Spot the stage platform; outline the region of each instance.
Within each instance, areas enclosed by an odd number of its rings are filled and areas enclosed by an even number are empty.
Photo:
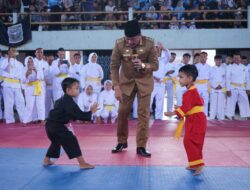
[[[198,189],[205,190],[210,189],[241,190],[250,190],[250,121],[208,121],[208,127],[204,147],[204,159],[206,163],[206,167],[201,175],[194,177],[190,171],[185,170],[187,160],[182,140],[176,141],[173,137],[177,124],[176,120],[162,121],[150,120],[150,135],[148,143],[148,148],[152,154],[152,158],[141,158],[136,155],[135,133],[137,120],[131,120],[129,123],[129,132],[128,149],[120,154],[111,154],[111,150],[116,143],[116,125],[108,124],[81,124],[73,123],[74,130],[80,143],[84,158],[90,163],[96,165],[96,168],[92,170],[80,170],[78,169],[76,160],[69,160],[63,151],[60,158],[56,161],[56,165],[45,168],[42,165],[42,161],[49,143],[43,125],[30,125],[22,128],[19,124],[11,125],[0,124],[0,190],[60,190],[66,189],[83,190],[87,189],[91,190],[100,189],[106,190],[121,189],[128,190],[133,189],[138,190],[185,189],[189,190],[194,189]]]

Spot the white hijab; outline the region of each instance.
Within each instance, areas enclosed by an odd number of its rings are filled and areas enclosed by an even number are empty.
[[[96,60],[98,57],[98,55],[94,52],[90,54],[88,58],[88,63],[93,63],[91,60],[94,54],[95,56],[96,54]],[[97,63],[97,62],[96,61],[96,63]]]

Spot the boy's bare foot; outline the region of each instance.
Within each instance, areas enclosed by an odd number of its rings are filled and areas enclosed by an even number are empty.
[[[49,166],[54,164],[55,163],[51,161],[50,158],[46,157],[43,162],[44,167],[45,166]]]
[[[200,166],[196,168],[195,167],[195,171],[193,175],[195,176],[200,174],[202,171],[204,166]]]
[[[79,165],[80,167],[80,169],[91,169],[95,168],[95,166],[87,163],[84,163]]]

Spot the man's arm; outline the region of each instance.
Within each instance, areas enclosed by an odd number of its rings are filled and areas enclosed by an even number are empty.
[[[114,47],[112,52],[111,63],[110,67],[111,75],[112,82],[115,88],[118,84],[119,86],[119,71],[121,64],[121,55],[119,51],[118,44],[116,41],[115,47]]]

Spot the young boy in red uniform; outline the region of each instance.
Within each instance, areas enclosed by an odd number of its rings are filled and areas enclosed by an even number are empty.
[[[55,103],[54,109],[51,110],[45,127],[47,135],[51,142],[51,144],[48,150],[43,162],[44,166],[48,166],[54,164],[51,160],[51,158],[59,158],[61,145],[70,159],[77,158],[77,160],[81,169],[89,169],[94,168],[94,166],[85,162],[81,152],[79,144],[77,139],[73,132],[68,129],[66,125],[69,121],[74,120],[91,121],[92,114],[97,111],[97,104],[95,104],[91,107],[89,112],[82,112],[78,106],[73,99],[73,97],[77,97],[79,93],[79,81],[73,78],[65,78],[62,82],[62,88],[65,94],[59,99]]]
[[[202,151],[203,147],[207,123],[206,117],[203,111],[203,107],[204,101],[200,96],[194,84],[195,81],[198,75],[198,71],[194,65],[186,65],[181,67],[179,71],[179,81],[181,86],[185,86],[187,89],[182,98],[183,102],[181,107],[176,107],[176,110],[173,112],[166,112],[165,115],[168,116],[178,115],[181,119],[176,132],[175,137],[178,138],[180,137],[182,131],[182,127],[184,123],[184,117],[185,119],[185,126],[184,145],[187,155],[189,163],[187,169],[195,171],[194,175],[200,174],[204,166]]]

